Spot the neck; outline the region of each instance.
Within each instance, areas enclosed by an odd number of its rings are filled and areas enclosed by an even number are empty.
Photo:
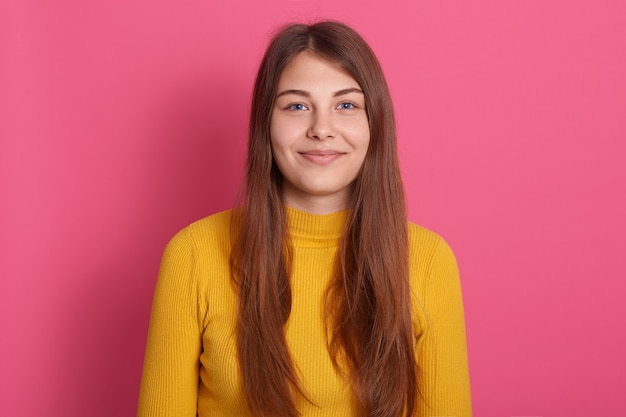
[[[304,193],[297,190],[289,189],[284,189],[282,196],[284,204],[289,207],[312,214],[316,214],[320,215],[334,213],[345,210],[349,207],[349,191],[341,192],[328,195],[316,195]]]

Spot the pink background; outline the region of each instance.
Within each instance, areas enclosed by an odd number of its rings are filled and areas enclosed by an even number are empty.
[[[626,415],[623,393],[626,383],[626,261],[626,80],[626,8],[622,0],[326,1],[62,1],[4,0],[0,9],[0,416],[132,416],[135,411],[152,294],[163,247],[176,230],[201,217],[232,206],[243,166],[248,107],[253,76],[271,30],[287,21],[326,18],[342,19],[360,31],[376,50],[388,77],[397,111],[401,157],[412,220],[440,232],[454,248],[460,264],[465,298],[474,410],[477,417]]]

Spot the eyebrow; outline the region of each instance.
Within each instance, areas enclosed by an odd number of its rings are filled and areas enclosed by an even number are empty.
[[[307,91],[295,89],[289,89],[281,92],[277,94],[276,98],[286,95],[291,94],[306,97],[311,97],[311,94]],[[363,94],[362,90],[358,88],[348,88],[346,89],[338,90],[333,94],[333,98],[351,93],[358,93]]]

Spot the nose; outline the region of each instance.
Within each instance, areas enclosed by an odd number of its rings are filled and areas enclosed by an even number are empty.
[[[307,133],[309,138],[317,140],[322,140],[331,139],[335,137],[335,131],[333,125],[332,119],[332,115],[321,112],[316,112],[312,116],[310,125]]]

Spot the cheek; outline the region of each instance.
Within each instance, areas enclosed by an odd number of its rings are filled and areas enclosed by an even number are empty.
[[[297,137],[297,129],[293,122],[289,122],[279,117],[272,117],[270,127],[270,138],[272,147],[275,151],[279,151],[288,147],[294,142],[294,138]]]
[[[270,143],[272,152],[274,159],[279,158],[284,154],[288,147],[284,137],[283,137],[277,132],[270,132]]]
[[[272,148],[273,150],[274,148],[275,140],[277,136],[277,132],[279,131],[277,122],[276,121],[274,116],[272,116],[270,123],[270,128],[269,132],[270,136],[270,141]]]
[[[283,131],[271,129],[270,130],[270,143],[272,155],[273,162],[284,176],[285,172],[284,172],[290,165],[290,146],[289,142],[285,136]]]
[[[284,146],[285,140],[285,130],[279,121],[277,121],[275,117],[272,117],[270,128],[270,141],[272,152],[275,155],[279,153]]]
[[[350,122],[350,124],[346,126],[349,135],[355,143],[361,146],[368,146],[370,139],[370,129],[368,119],[365,117],[357,119]]]
[[[357,133],[356,131],[354,136],[356,141],[355,146],[358,146],[360,150],[364,153],[366,153],[370,145],[370,138],[371,140],[369,126],[370,125],[366,124],[363,127],[362,125]]]

